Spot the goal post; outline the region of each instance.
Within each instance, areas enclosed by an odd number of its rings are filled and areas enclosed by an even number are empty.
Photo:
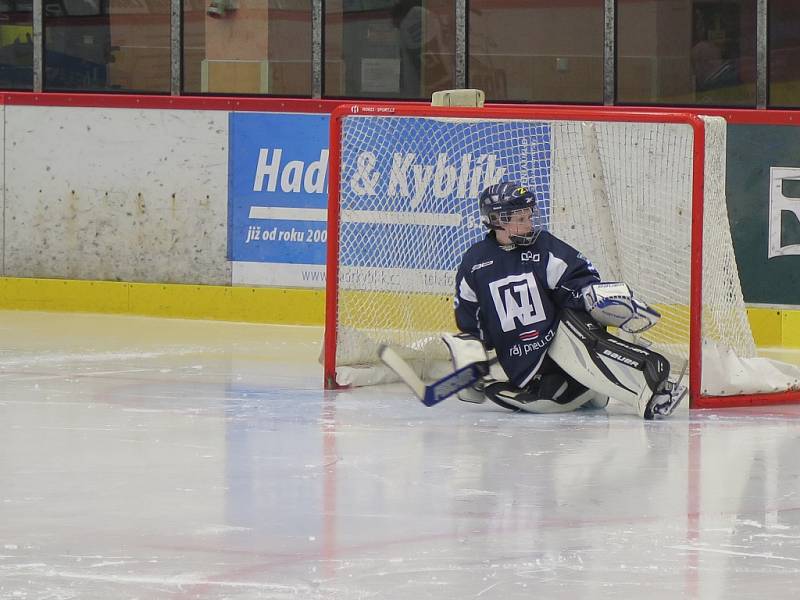
[[[448,355],[438,333],[455,330],[452,305],[455,272],[463,252],[483,235],[476,198],[483,188],[504,178],[534,188],[544,208],[548,229],[592,259],[604,279],[620,279],[664,315],[658,325],[644,335],[642,341],[669,357],[677,371],[685,359],[689,365],[690,406],[698,408],[800,401],[798,369],[758,357],[742,296],[725,203],[725,159],[726,125],[724,119],[678,111],[666,112],[628,109],[528,107],[461,108],[380,104],[339,106],[331,115],[324,375],[326,388],[384,382],[391,375],[378,364],[377,348],[388,343],[418,367],[422,376],[435,377],[447,368]]]

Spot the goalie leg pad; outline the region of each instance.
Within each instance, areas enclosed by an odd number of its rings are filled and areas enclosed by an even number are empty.
[[[589,402],[596,394],[576,382],[577,388],[568,386],[563,391],[559,398],[555,399],[540,395],[537,391],[532,391],[520,389],[507,382],[497,382],[486,386],[485,391],[486,396],[492,401],[500,406],[511,410],[542,414],[570,412],[576,410]]]
[[[486,386],[484,392],[490,400],[507,409],[541,414],[570,412],[583,407],[603,408],[608,399],[590,390],[565,373],[553,362],[554,369],[538,374],[531,383],[524,389],[517,388],[508,382],[495,382]]]
[[[475,363],[488,363],[489,359],[482,342],[478,338],[464,333],[453,335],[445,333],[440,337],[447,346],[453,363],[454,371]],[[481,403],[485,401],[486,397],[483,390],[487,382],[487,378],[482,378],[474,386],[465,388],[457,393],[457,397],[464,402]]]
[[[670,414],[678,404],[680,397],[670,407],[663,397],[664,393],[672,396],[674,384],[668,380],[670,369],[669,361],[660,354],[610,335],[586,313],[565,308],[555,337],[548,350],[548,355],[563,369],[582,384],[599,393],[616,399],[634,408],[640,416],[647,419]]]

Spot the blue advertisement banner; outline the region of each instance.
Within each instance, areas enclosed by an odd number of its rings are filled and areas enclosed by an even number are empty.
[[[484,235],[476,199],[485,187],[505,179],[535,188],[548,216],[550,195],[551,131],[546,123],[526,121],[443,121],[434,119],[381,117],[346,119],[343,130],[340,209],[342,216],[340,259],[344,276],[353,278],[356,286],[386,278],[421,277],[418,283],[405,282],[409,289],[448,290],[463,249]],[[233,264],[233,284],[324,287],[327,235],[327,202],[329,116],[271,113],[231,113],[229,164],[229,257]],[[408,242],[427,251],[409,252]]]
[[[380,240],[381,252],[375,251],[375,244],[357,243],[340,245],[341,266],[387,269],[455,271],[463,251],[486,233],[480,222],[477,198],[483,189],[502,180],[513,181],[535,189],[548,222],[550,198],[551,133],[549,124],[532,121],[448,121],[425,118],[393,117],[353,117],[345,120],[343,129],[341,207],[343,214],[341,238],[355,240]],[[409,239],[417,246],[428,248],[429,252],[409,252]]]
[[[230,144],[229,157],[229,212],[228,257],[233,262],[325,265],[326,237],[329,116],[285,113],[232,113],[229,117]],[[278,281],[234,281],[234,283],[282,283]]]

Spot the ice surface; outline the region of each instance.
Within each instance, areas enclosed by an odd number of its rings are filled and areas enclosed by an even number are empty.
[[[688,412],[684,407],[668,421],[644,422],[614,402],[607,410],[548,416],[510,413],[498,407],[449,400],[427,409],[400,385],[327,392],[321,390],[320,329],[76,314],[0,312],[0,599],[252,599],[414,600],[439,599],[800,598],[800,406]]]

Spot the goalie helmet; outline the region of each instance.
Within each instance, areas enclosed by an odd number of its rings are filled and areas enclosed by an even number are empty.
[[[530,231],[526,233],[509,234],[510,241],[519,246],[527,246],[533,244],[544,226],[544,222],[537,204],[537,200],[533,190],[512,182],[502,182],[488,187],[480,194],[479,203],[482,224],[492,230],[505,229],[515,215],[523,211],[530,220]]]

